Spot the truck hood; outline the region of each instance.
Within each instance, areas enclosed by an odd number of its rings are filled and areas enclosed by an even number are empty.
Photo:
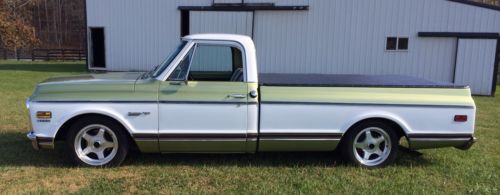
[[[143,73],[131,72],[124,72],[122,73],[116,73],[94,74],[81,75],[58,77],[48,79],[38,84],[33,94],[29,99],[36,101],[105,101],[114,100],[118,98],[127,96],[134,92],[135,83],[141,75]]]
[[[101,84],[121,82],[135,82],[142,73],[134,72],[122,72],[120,73],[114,73],[96,74],[76,75],[50,78],[40,83],[40,85],[53,84],[74,84],[97,83]]]

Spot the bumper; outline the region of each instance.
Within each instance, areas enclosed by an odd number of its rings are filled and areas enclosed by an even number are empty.
[[[454,147],[462,150],[466,150],[470,149],[477,139],[471,134],[419,134],[415,135],[408,135],[408,139],[411,149],[427,149],[447,147]]]
[[[472,137],[471,139],[462,146],[456,147],[457,149],[464,150],[469,150],[473,145],[473,144],[477,142],[477,138],[476,137]]]
[[[32,142],[32,145],[35,150],[46,149],[54,149],[54,138],[42,137],[37,136],[34,132],[31,132],[27,134],[27,138]]]

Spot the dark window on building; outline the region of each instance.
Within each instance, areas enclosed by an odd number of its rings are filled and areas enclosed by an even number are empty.
[[[387,37],[386,50],[396,50],[397,46],[397,38],[395,37]]]
[[[409,39],[407,38],[399,38],[398,41],[398,50],[408,50],[408,45]]]
[[[409,46],[409,38],[405,37],[387,37],[386,48],[387,51],[407,51]]]

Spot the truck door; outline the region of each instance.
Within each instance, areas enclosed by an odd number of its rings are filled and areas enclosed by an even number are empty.
[[[246,83],[241,49],[230,44],[220,43],[216,41],[206,41],[193,44],[189,50],[168,77],[166,81],[161,82],[159,89],[159,143],[161,152],[245,152],[247,139],[248,95],[248,87]]]

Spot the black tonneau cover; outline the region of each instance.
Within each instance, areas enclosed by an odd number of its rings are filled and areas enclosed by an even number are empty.
[[[330,87],[382,87],[405,88],[466,88],[466,86],[461,86],[450,83],[435,82],[410,76],[392,75],[350,75],[304,74],[281,74],[270,73],[266,74],[259,74],[259,84],[262,86],[307,86]]]

